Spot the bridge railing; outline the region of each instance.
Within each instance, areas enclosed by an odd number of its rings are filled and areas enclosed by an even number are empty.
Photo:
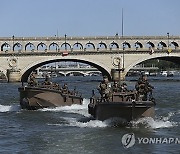
[[[158,39],[162,39],[162,40],[166,39],[167,41],[167,36],[125,36],[116,35],[112,36],[86,36],[72,37],[67,36],[66,39],[67,40],[107,40],[120,39],[137,40],[135,39],[141,40],[145,39],[145,40],[149,39],[148,40],[154,39],[152,40]],[[25,41],[26,39],[26,41],[39,40],[65,40],[65,37],[63,36],[49,36],[45,37],[0,37],[0,41],[7,41],[16,40],[21,41],[21,40]],[[170,35],[172,36],[168,36],[172,39],[180,39],[180,36],[176,36]]]
[[[111,50],[107,49],[91,50],[72,50],[74,49],[66,50],[60,50],[56,51],[48,50],[40,51],[36,50],[28,51],[21,50],[15,51],[9,50],[11,51],[2,51],[1,50],[0,55],[10,55],[14,54],[18,55],[24,54],[33,55],[50,54],[60,54],[64,55],[73,54],[83,54],[100,53],[123,53],[123,52],[127,54],[130,53],[142,54],[143,53],[151,54],[158,53],[180,53],[180,50],[178,49],[170,49],[166,48],[160,49],[150,49],[138,48],[136,49],[109,49]]]

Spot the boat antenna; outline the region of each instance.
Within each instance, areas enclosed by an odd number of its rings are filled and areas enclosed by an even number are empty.
[[[121,86],[121,69],[120,64],[121,66],[120,59],[118,65],[118,69],[119,73],[118,71],[119,77],[118,81],[119,79],[119,86]]]
[[[123,7],[122,9],[122,39],[124,35],[124,16]],[[124,50],[125,48],[123,43],[123,45],[123,71],[124,69]]]
[[[123,19],[124,21],[123,16],[123,7],[122,10],[122,38],[123,36],[123,31],[124,31],[123,27],[124,29],[123,24],[124,24],[123,21],[124,23]]]
[[[65,33],[65,51],[67,51],[67,44],[66,43],[67,39],[67,35]]]

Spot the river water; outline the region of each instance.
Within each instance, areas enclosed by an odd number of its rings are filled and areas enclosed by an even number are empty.
[[[19,105],[19,94],[17,89],[20,85],[20,83],[0,83],[0,153],[25,153],[29,154],[33,153],[44,154],[49,153],[53,154],[56,153],[91,154],[126,153],[180,153],[180,146],[175,142],[170,144],[166,142],[155,142],[157,143],[148,142],[151,137],[153,139],[176,138],[180,139],[180,77],[169,78],[153,78],[150,82],[155,87],[154,96],[156,99],[156,115],[155,119],[150,118],[146,118],[131,122],[130,124],[123,124],[117,119],[110,119],[103,121],[94,120],[88,113],[87,107],[91,94],[91,90],[96,88],[102,78],[100,77],[63,77],[55,79],[55,81],[60,83],[65,82],[73,88],[76,86],[77,90],[81,92],[84,98],[83,105],[75,105],[64,107],[59,107],[52,109],[44,109],[33,111],[22,110]],[[133,133],[135,137],[135,144],[131,147],[128,148],[122,145],[122,135]],[[131,90],[134,88],[135,82],[133,78],[128,78],[126,82]],[[139,142],[139,138],[144,138],[143,142]]]

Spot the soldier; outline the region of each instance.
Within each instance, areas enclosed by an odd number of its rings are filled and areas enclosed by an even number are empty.
[[[98,88],[100,95],[101,93],[101,98],[106,101],[109,101],[111,94],[111,92],[108,79],[105,75],[103,78],[103,80],[100,84]]]
[[[54,89],[59,90],[61,89],[61,86],[57,83],[56,82],[54,83],[53,84]]]
[[[152,89],[154,89],[154,87],[148,82],[147,77],[146,75],[142,75],[138,80],[138,81],[135,86],[135,87],[137,91],[138,99],[141,100],[146,101],[148,98],[148,92],[149,94],[149,98],[152,98]]]
[[[46,85],[51,85],[52,83],[50,80],[49,75],[46,75],[44,83]]]
[[[71,95],[75,95],[75,96],[79,93],[76,91],[76,87],[74,87],[74,90],[70,92]]]
[[[117,81],[114,81],[114,84],[112,86],[112,91],[115,92],[119,92],[120,90],[120,88]]]
[[[127,92],[128,91],[127,86],[127,85],[124,81],[121,86],[121,92]]]
[[[68,94],[69,92],[67,84],[65,83],[62,88],[63,95],[64,94]]]
[[[38,83],[37,82],[35,78],[35,74],[33,72],[30,76],[28,84],[31,86],[37,86]]]

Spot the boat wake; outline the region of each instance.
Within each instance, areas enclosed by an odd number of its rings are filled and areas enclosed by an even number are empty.
[[[20,105],[0,105],[0,112],[16,112],[21,110],[21,109]]]
[[[120,118],[111,118],[104,121],[95,120],[91,120],[82,122],[83,121],[77,121],[77,119],[67,119],[68,123],[69,121],[69,126],[75,126],[83,128],[87,127],[89,128],[102,127],[100,128],[107,127],[119,127],[138,128],[142,127],[146,128],[155,129],[165,128],[174,127],[178,126],[178,122],[169,121],[169,120],[166,121],[158,119],[154,119],[150,117],[145,117],[147,118],[142,118],[136,121],[134,121],[128,122]]]
[[[77,104],[69,106],[58,107],[54,108],[48,108],[40,109],[40,111],[49,112],[58,112],[60,111],[68,113],[73,113],[78,114],[83,116],[81,118],[69,117],[62,117],[68,122],[65,124],[62,125],[68,126],[74,127],[87,128],[96,128],[94,127],[101,128],[108,127],[108,123],[104,122],[106,121],[101,121],[92,119],[90,114],[88,113],[88,109],[89,99],[84,99],[82,105],[77,105]],[[61,125],[63,124],[47,124],[50,125],[56,125],[63,126]]]
[[[86,128],[101,128],[108,127],[108,126],[105,122],[97,120],[93,120],[87,119],[83,121],[79,119],[79,120],[75,118],[66,118],[66,120],[70,123],[66,125],[75,127]]]
[[[133,127],[141,127],[142,125],[146,128],[150,128],[154,129],[165,128],[171,127],[178,126],[178,123],[176,122],[170,121],[168,120],[166,121],[158,119],[154,119],[150,117],[145,117],[147,118],[142,118],[136,121],[133,121],[131,122]]]
[[[136,121],[133,121],[131,122],[133,127],[140,127],[142,125],[146,127],[144,128],[151,128],[155,129],[164,128],[175,127],[179,125],[179,123],[177,122],[175,122],[171,120],[173,116],[178,116],[176,115],[180,114],[180,111],[176,112],[172,112],[168,113],[168,115],[166,116],[158,117],[154,119],[150,117],[148,117],[142,118]]]
[[[48,112],[57,112],[74,113],[82,116],[78,117],[80,116],[69,117],[68,116],[61,117],[67,122],[63,124],[47,124],[50,125],[64,125],[73,127],[88,128],[96,128],[115,127],[133,127],[137,128],[142,127],[155,129],[166,128],[175,127],[179,126],[180,123],[172,120],[175,117],[180,115],[180,109],[176,112],[171,112],[166,115],[168,116],[160,116],[155,118],[155,119],[148,117],[139,119],[134,121],[128,122],[120,118],[111,118],[104,121],[96,120],[92,118],[90,114],[88,114],[88,109],[89,99],[84,99],[82,105],[75,105],[60,107],[39,109],[39,111]],[[7,112],[17,112],[21,110],[21,109],[20,105],[0,105],[0,113]]]
[[[84,99],[83,102],[83,104],[81,105],[75,104],[70,106],[66,106],[53,108],[46,108],[40,109],[38,110],[43,111],[48,112],[46,111],[57,112],[62,111],[68,113],[76,113],[82,115],[86,117],[90,117],[90,115],[89,115],[87,110],[89,101],[88,99]]]
[[[120,118],[111,118],[103,121],[92,119],[92,118],[88,112],[88,107],[89,99],[84,99],[82,105],[75,105],[60,107],[52,108],[48,108],[40,109],[40,111],[49,112],[58,112],[60,111],[68,113],[73,113],[78,114],[83,116],[82,118],[72,117],[61,117],[67,121],[66,126],[70,126],[84,128],[95,128],[114,127],[129,127],[133,128],[142,127],[156,129],[162,128],[166,128],[178,126],[179,123],[171,120],[172,117],[178,115],[176,114],[180,114],[180,111],[179,111],[175,113],[171,112],[166,116],[158,117],[154,119],[149,117],[141,118],[141,119],[129,122],[126,121]],[[61,124],[55,124],[58,125],[63,125]]]

